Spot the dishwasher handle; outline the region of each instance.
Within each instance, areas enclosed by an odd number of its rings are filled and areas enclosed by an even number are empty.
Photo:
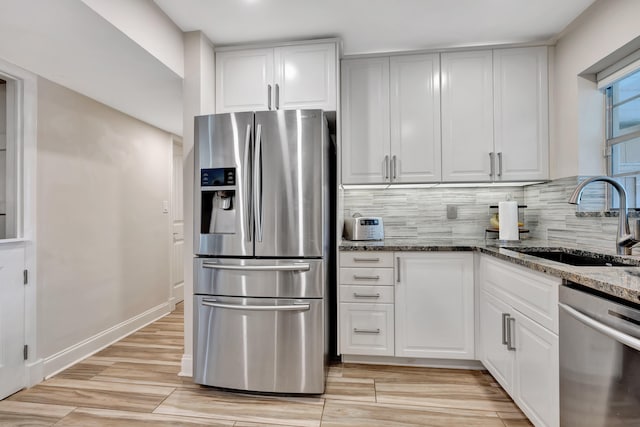
[[[614,340],[630,347],[640,352],[640,340],[634,337],[619,331],[594,319],[563,303],[558,303],[559,308],[564,311],[569,315],[587,326],[597,331]]]

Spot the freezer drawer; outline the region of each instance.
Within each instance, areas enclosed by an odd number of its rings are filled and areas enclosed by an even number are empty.
[[[195,258],[194,293],[199,294],[250,297],[295,298],[321,298],[324,294],[326,273],[325,264],[321,259],[296,260],[290,259],[235,259]]]
[[[195,295],[194,303],[194,381],[200,384],[232,389],[281,393],[303,393],[318,394],[324,392],[325,364],[326,359],[324,305],[323,300],[219,297]]]

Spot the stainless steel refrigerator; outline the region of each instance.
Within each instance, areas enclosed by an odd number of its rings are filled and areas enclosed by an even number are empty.
[[[201,384],[232,389],[280,393],[323,393],[328,345],[328,265],[330,254],[330,164],[332,153],[325,114],[320,110],[291,110],[221,114],[195,117],[195,149],[196,181],[195,190],[194,329],[194,381]]]

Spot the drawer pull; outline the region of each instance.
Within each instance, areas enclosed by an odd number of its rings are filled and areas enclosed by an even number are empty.
[[[380,262],[380,258],[364,258],[354,257],[353,260],[355,262]]]
[[[377,275],[353,275],[353,278],[356,280],[379,280],[381,276]]]
[[[353,296],[356,298],[380,298],[380,293],[371,294],[367,294],[355,293],[354,291]]]
[[[364,329],[354,328],[353,331],[354,333],[369,334],[380,334],[380,330],[379,328],[373,329]]]

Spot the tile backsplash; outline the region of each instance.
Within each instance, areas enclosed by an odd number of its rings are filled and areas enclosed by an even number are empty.
[[[390,238],[483,238],[491,216],[496,210],[488,207],[508,198],[529,206],[520,212],[531,237],[546,239],[552,242],[577,244],[587,249],[614,251],[618,218],[607,216],[577,216],[576,212],[604,211],[604,185],[592,184],[586,188],[579,206],[567,204],[567,200],[579,181],[579,177],[568,177],[544,183],[520,187],[419,188],[355,189],[344,189],[344,213],[346,218],[357,212],[364,216],[382,216],[385,224],[385,237]],[[454,206],[457,211],[457,219],[447,219],[447,205]]]

